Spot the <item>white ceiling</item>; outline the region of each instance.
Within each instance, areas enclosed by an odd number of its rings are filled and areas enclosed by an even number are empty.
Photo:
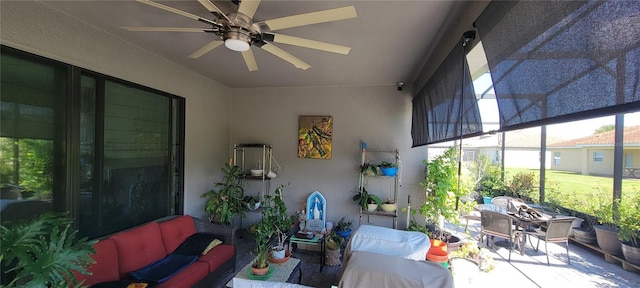
[[[420,71],[431,69],[426,65],[428,57],[443,57],[451,47],[462,35],[462,31],[469,30],[473,21],[487,4],[479,2],[453,1],[288,1],[262,0],[255,14],[254,21],[258,21],[346,6],[355,5],[357,18],[280,30],[278,33],[351,47],[349,55],[343,55],[284,44],[275,45],[312,65],[308,70],[302,70],[256,47],[252,47],[259,70],[252,72],[248,71],[240,53],[221,46],[194,60],[186,57],[214,39],[215,35],[207,33],[151,32],[130,32],[119,27],[132,26],[186,27],[208,28],[206,24],[131,0],[125,1],[52,1],[44,0],[43,4],[169,60],[234,88],[249,87],[351,86],[370,85],[392,85],[398,82],[412,83]],[[209,19],[215,19],[197,0],[178,1],[158,1],[164,4]],[[226,13],[234,11],[238,8],[230,0],[213,2]],[[432,60],[429,65],[438,65],[440,60]]]

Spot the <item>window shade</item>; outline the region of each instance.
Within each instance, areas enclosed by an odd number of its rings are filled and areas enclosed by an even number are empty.
[[[420,91],[413,99],[412,130],[413,147],[458,139],[463,136],[473,136],[482,133],[482,126],[480,116],[463,45],[460,41]]]
[[[508,130],[627,112],[640,109],[639,71],[640,67],[640,6],[637,1],[524,1],[520,2],[506,1],[493,1],[475,22],[484,47],[492,77],[499,108],[501,130]]]

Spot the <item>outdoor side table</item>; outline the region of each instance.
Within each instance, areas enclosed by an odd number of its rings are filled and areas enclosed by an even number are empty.
[[[292,245],[294,252],[297,248],[297,244],[301,244],[312,245],[320,246],[320,255],[321,259],[320,264],[321,264],[320,268],[320,272],[322,272],[325,262],[325,240],[324,242],[325,235],[321,234],[316,234],[313,238],[309,239],[310,238],[300,238],[295,236],[295,235],[290,237],[289,240]]]

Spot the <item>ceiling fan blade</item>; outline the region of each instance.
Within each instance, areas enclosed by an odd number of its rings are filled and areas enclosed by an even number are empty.
[[[219,40],[214,40],[188,56],[188,58],[198,58],[203,55],[215,48],[219,46],[224,43],[223,41]]]
[[[273,35],[273,42],[292,45],[330,52],[346,55],[349,53],[351,48],[349,47],[318,41],[297,37],[280,34],[266,33],[264,34],[269,35]]]
[[[269,43],[265,43],[267,44],[263,44],[260,48],[290,63],[296,67],[297,68],[304,70],[306,70],[312,66],[304,62],[298,58],[281,49],[274,45]]]
[[[214,30],[209,28],[188,28],[168,27],[120,27],[129,31],[134,31],[155,32],[214,32]]]
[[[180,15],[191,19],[210,24],[218,26],[220,26],[219,24],[213,21],[181,10],[171,7],[158,3],[148,0],[135,0],[138,2],[155,7],[160,9]]]
[[[258,22],[259,25],[263,23],[267,25],[271,31],[314,24],[322,23],[353,18],[357,17],[356,11],[354,6],[346,6],[348,7],[337,8],[290,16]]]
[[[246,64],[249,71],[254,71],[258,70],[257,64],[254,57],[254,54],[253,54],[251,49],[249,49],[249,50],[241,52],[243,58]]]
[[[260,4],[260,0],[242,0],[239,5],[238,12],[247,15],[249,18],[253,18],[259,4]]]
[[[226,15],[224,12],[223,12],[209,0],[198,0],[199,3],[205,7],[208,11],[212,13],[216,13],[222,15],[227,21],[231,21],[230,20]]]

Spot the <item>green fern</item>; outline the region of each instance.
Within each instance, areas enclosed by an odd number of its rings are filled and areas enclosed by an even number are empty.
[[[3,278],[9,276],[12,272],[16,274],[6,287],[82,287],[82,283],[77,283],[71,272],[75,270],[83,274],[89,274],[85,267],[95,262],[88,255],[95,252],[93,246],[97,241],[89,241],[85,238],[77,239],[77,231],[71,228],[72,221],[66,214],[46,213],[30,222],[22,222],[10,223],[10,226],[0,226],[2,233],[1,241],[2,251],[0,258],[3,267],[11,267],[4,272]]]

